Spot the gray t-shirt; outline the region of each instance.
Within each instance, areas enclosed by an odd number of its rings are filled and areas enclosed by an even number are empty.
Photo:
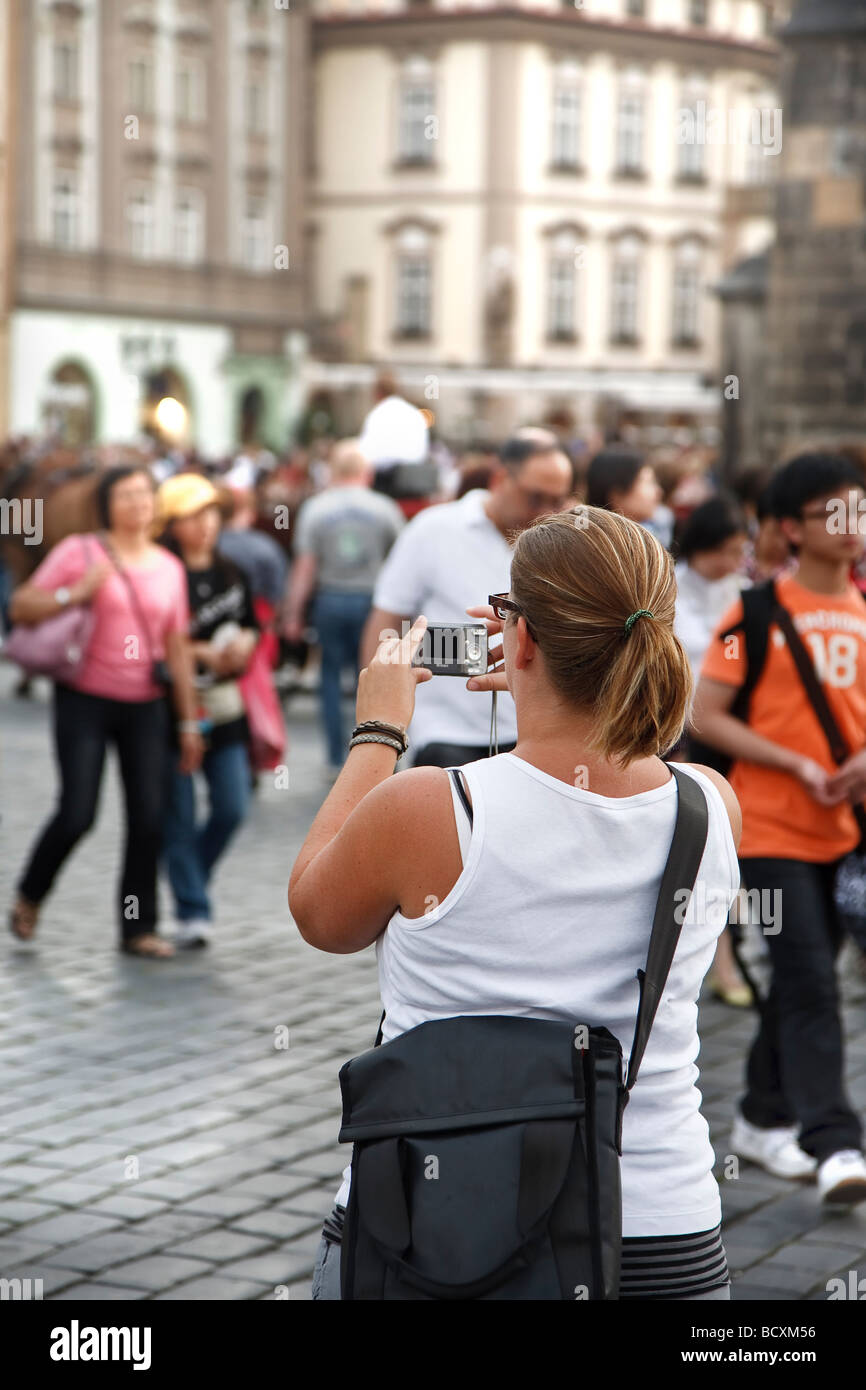
[[[350,485],[332,487],[306,501],[299,511],[294,539],[294,555],[313,554],[317,562],[317,586],[322,589],[372,594],[379,571],[390,548],[405,523],[404,514],[392,500],[363,486]]]

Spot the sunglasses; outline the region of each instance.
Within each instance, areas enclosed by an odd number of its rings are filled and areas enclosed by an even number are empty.
[[[554,494],[528,488],[515,480],[515,486],[523,495],[530,509],[537,512],[559,512],[564,508],[572,494]]]
[[[538,640],[523,610],[511,599],[507,593],[488,595],[488,603],[492,608],[496,618],[505,622],[510,611],[524,617],[528,631],[533,640]]]

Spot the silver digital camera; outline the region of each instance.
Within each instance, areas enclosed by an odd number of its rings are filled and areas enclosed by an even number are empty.
[[[434,675],[445,675],[469,677],[486,674],[488,670],[488,637],[486,624],[468,623],[450,624],[433,623],[428,626],[412,664],[431,670]]]

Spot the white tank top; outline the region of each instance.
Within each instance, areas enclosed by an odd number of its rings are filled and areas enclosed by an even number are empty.
[[[473,805],[473,826],[451,785],[465,866],[448,896],[420,919],[395,912],[377,944],[380,990],[385,1013],[384,1042],[428,1020],[462,1015],[507,1014],[605,1026],[619,1038],[627,1065],[638,1004],[637,970],[645,965],[655,903],[674,828],[677,800],[674,776],[661,787],[625,798],[609,798],[560,781],[510,752],[462,767]],[[627,1237],[691,1233],[714,1227],[721,1219],[719,1190],[712,1172],[714,1156],[697,1086],[697,997],[741,877],[729,821],[719,791],[704,774],[684,768],[706,791],[709,813],[708,840],[668,980],[623,1122],[623,1235]],[[348,1200],[348,1184],[344,1182],[337,1200]]]

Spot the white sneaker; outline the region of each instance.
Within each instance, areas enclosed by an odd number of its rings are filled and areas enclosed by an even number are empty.
[[[212,933],[212,923],[206,919],[192,919],[185,921],[178,921],[176,925],[175,944],[178,948],[187,949],[208,946]]]
[[[735,1115],[731,1138],[731,1148],[736,1154],[753,1162],[778,1177],[789,1179],[811,1178],[817,1170],[817,1161],[802,1150],[797,1142],[797,1129],[788,1127],[764,1129],[751,1125],[739,1112]]]
[[[819,1193],[824,1202],[832,1204],[845,1204],[852,1205],[866,1199],[866,1156],[860,1151],[851,1149],[836,1152],[820,1164],[817,1177]]]

